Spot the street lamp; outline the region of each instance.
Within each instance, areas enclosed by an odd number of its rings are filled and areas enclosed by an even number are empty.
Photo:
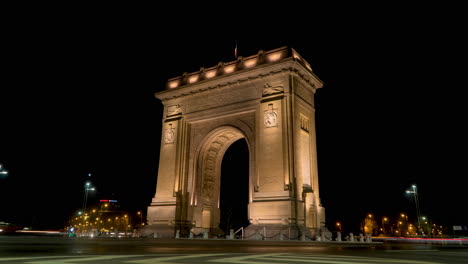
[[[143,223],[142,219],[142,215],[141,211],[138,211],[137,214],[140,220],[140,227],[141,227]]]
[[[82,226],[81,231],[83,236],[84,234],[84,230],[87,229],[88,224],[87,223],[87,218],[90,218],[90,214],[89,216],[86,212],[87,207],[87,203],[88,195],[89,191],[95,191],[95,188],[90,181],[86,181],[84,185],[84,193],[83,204],[81,214],[82,212]],[[91,174],[88,174],[89,177],[91,177]]]
[[[0,177],[2,177],[2,178],[7,176],[8,175],[8,171],[2,168],[2,164],[0,164]]]
[[[342,226],[340,222],[336,222],[336,226],[339,232],[342,232]]]
[[[85,215],[86,211],[88,195],[89,190],[90,191],[94,191],[95,189],[94,185],[93,187],[90,181],[87,181],[85,184],[84,189],[85,193],[84,191],[83,208],[83,210],[82,210]]]
[[[385,236],[386,231],[385,233],[385,225],[388,220],[388,218],[387,217],[383,217],[382,220],[382,232]]]
[[[414,195],[416,210],[418,226],[419,229],[421,229],[420,218],[419,201],[418,197],[417,186],[413,184],[410,190],[406,190],[407,195],[408,194],[412,194]],[[422,229],[422,233],[424,236],[424,232]]]

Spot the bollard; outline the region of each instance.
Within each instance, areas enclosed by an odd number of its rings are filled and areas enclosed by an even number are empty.
[[[319,242],[321,241],[321,237],[320,236],[316,236],[316,241],[320,241]]]
[[[283,235],[284,237],[283,231],[282,229],[280,232],[280,240],[283,240]]]
[[[327,241],[326,236],[325,238],[325,234],[323,231],[321,234],[321,241]]]
[[[231,229],[230,228],[229,239],[234,239],[234,231],[235,230]]]
[[[362,233],[360,233],[359,236],[359,242],[364,242],[364,237]]]
[[[189,239],[193,239],[194,237],[193,233],[190,231],[189,235]]]
[[[354,242],[354,237],[353,233],[350,233],[350,242]]]
[[[154,232],[153,234],[153,238],[156,238],[154,239],[158,238],[158,236],[157,232]]]
[[[301,241],[305,241],[306,239],[305,235],[303,232],[301,235]]]
[[[207,230],[204,230],[203,233],[203,239],[208,239],[209,237],[209,235]]]
[[[180,230],[178,230],[177,229],[175,238],[180,238]]]
[[[336,241],[337,241],[341,242],[342,240],[341,236],[341,232],[337,232],[337,236]]]
[[[372,238],[370,234],[367,234],[366,237],[366,241],[367,243],[371,243],[372,242]]]

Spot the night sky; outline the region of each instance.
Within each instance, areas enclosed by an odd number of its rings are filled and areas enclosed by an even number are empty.
[[[98,199],[117,199],[129,211],[146,210],[155,191],[161,133],[162,105],[153,94],[163,90],[168,79],[234,59],[234,46],[237,38],[239,55],[247,56],[284,46],[291,46],[308,61],[325,86],[316,92],[316,121],[320,191],[322,204],[326,208],[327,224],[331,227],[337,219],[351,231],[359,231],[358,223],[369,213],[394,218],[402,211],[415,218],[414,202],[404,193],[413,183],[418,185],[421,213],[441,225],[468,225],[466,166],[468,141],[466,123],[466,49],[455,21],[439,20],[429,15],[422,20],[375,21],[371,21],[362,20],[331,24],[330,20],[312,21],[311,28],[302,32],[303,40],[285,34],[254,38],[230,36],[224,39],[193,37],[157,35],[157,29],[148,34],[150,27],[122,27],[109,24],[88,26],[80,24],[40,27],[32,24],[7,33],[2,50],[2,87],[0,91],[0,162],[9,172],[8,178],[0,179],[0,220],[38,228],[62,228],[70,215],[82,206],[84,183],[89,172],[97,191],[89,197],[89,204]]]

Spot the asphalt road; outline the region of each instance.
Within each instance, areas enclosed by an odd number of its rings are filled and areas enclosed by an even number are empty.
[[[157,263],[232,263],[265,264],[313,263],[344,264],[369,263],[401,264],[468,263],[468,246],[451,245],[372,243],[329,242],[325,243],[309,241],[271,241],[237,240],[169,239],[131,238],[122,239],[116,238],[96,238],[92,239],[82,238],[9,236],[0,236],[0,264],[9,263],[57,264],[62,263]]]

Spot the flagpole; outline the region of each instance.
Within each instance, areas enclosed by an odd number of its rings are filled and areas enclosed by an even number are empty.
[[[235,42],[234,56],[236,60],[238,58],[237,47],[237,39]]]

